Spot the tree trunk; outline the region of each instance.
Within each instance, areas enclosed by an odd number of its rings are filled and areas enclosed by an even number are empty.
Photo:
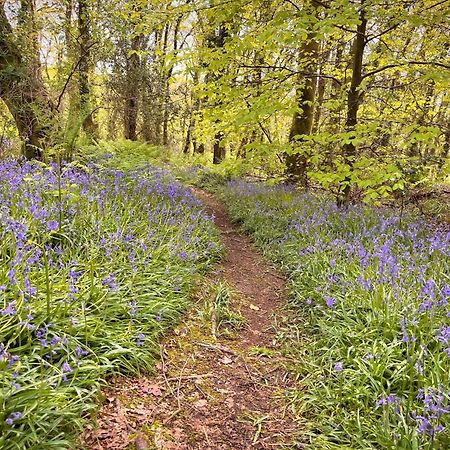
[[[367,19],[365,13],[364,4],[365,0],[360,0],[359,22],[353,44],[352,53],[352,77],[347,99],[347,114],[345,126],[346,132],[354,134],[358,120],[358,111],[362,96],[362,94],[359,89],[363,79],[362,72],[363,59],[366,42],[366,37]],[[351,191],[350,179],[346,177],[340,188],[340,193],[337,200],[338,206],[348,205]],[[353,140],[343,145],[344,157],[346,164],[350,166],[350,170],[352,170],[354,159],[356,155],[356,147]]]
[[[92,105],[92,99],[91,88],[89,80],[89,76],[92,68],[90,47],[92,46],[90,31],[90,23],[88,5],[88,0],[78,0],[78,18],[79,64],[78,68],[79,98],[79,111],[82,123],[82,127],[89,139],[96,139],[98,130],[94,121]]]
[[[450,157],[450,117],[448,120],[447,126],[444,133],[444,143],[442,149],[442,154],[440,155],[442,158],[446,158]]]
[[[326,85],[327,79],[320,75],[323,75],[323,67],[328,61],[330,54],[329,48],[323,55],[322,59],[321,67],[319,71],[319,78],[317,82],[317,98],[315,110],[313,123],[313,127],[311,133],[314,134],[318,132],[320,127],[320,122],[322,114],[324,95],[325,95]]]
[[[141,62],[142,84],[142,91],[140,99],[142,106],[142,136],[145,141],[154,145],[159,145],[160,143],[157,139],[157,134],[156,130],[157,118],[161,109],[157,104],[159,99],[157,94],[155,92],[155,84],[158,85],[155,81],[152,71],[152,63],[158,59],[157,53],[160,40],[161,32],[156,28],[149,37],[149,42],[153,41],[153,45],[152,52],[145,58]]]
[[[339,105],[339,106],[332,109],[329,114],[328,126],[330,127],[332,133],[337,133],[341,131],[341,119],[342,115],[343,105]],[[347,72],[342,69],[342,58],[344,53],[345,45],[343,41],[337,42],[337,46],[334,59],[334,66],[337,71],[342,71],[345,73]],[[342,87],[338,81],[333,79],[331,82],[331,98],[335,99],[340,98],[342,94]]]
[[[213,144],[213,164],[219,164],[225,159],[226,153],[226,149],[222,142],[223,136],[223,132],[219,132],[215,134]]]
[[[163,145],[167,146],[169,142],[168,135],[169,111],[170,95],[170,80],[172,76],[174,65],[173,61],[167,70],[164,89],[165,89],[164,102],[163,127]],[[178,16],[174,29],[173,36],[173,45],[174,57],[176,56],[178,49],[178,35],[182,19],[182,15]],[[165,36],[165,46],[167,46],[167,36]]]
[[[137,127],[138,105],[139,80],[140,62],[140,58],[138,52],[141,46],[141,36],[133,36],[131,43],[131,55],[127,59],[126,67],[127,81],[124,115],[124,137],[133,141],[137,141]]]
[[[41,158],[43,149],[51,143],[51,132],[55,127],[55,111],[53,105],[48,96],[44,85],[36,66],[38,59],[38,55],[31,55],[32,60],[28,61],[24,58],[17,45],[17,39],[6,16],[3,2],[0,6],[0,97],[3,99],[14,119],[20,136],[24,140],[23,153],[26,159]],[[34,45],[32,42],[31,49]]]
[[[151,130],[147,130],[147,134],[151,138],[150,141],[155,145],[162,145],[162,133],[164,113],[164,98],[165,92],[164,88],[165,84],[164,65],[164,60],[166,55],[167,37],[166,38],[168,24],[167,23],[164,29],[155,31],[155,47],[153,55],[153,59],[157,68],[157,72],[151,82],[147,84],[148,90],[148,94],[152,96],[151,100],[152,108],[151,112],[148,109],[148,105],[145,105],[146,112],[145,113],[148,119],[148,123],[151,123]]]
[[[195,90],[195,86],[197,86],[199,82],[199,78],[198,74],[194,71],[193,75],[193,79],[194,89],[191,90],[193,106],[193,111],[192,109],[190,120],[189,127],[193,126],[192,127],[190,136],[192,141],[193,151],[194,154],[199,153],[204,154],[204,145],[202,144],[198,145],[197,139],[195,133],[194,133],[197,121],[197,113],[201,110],[202,104],[201,98],[196,94]]]
[[[36,7],[35,0],[20,0],[20,9],[18,13],[18,24],[20,28],[17,41],[21,48],[23,60],[27,60],[27,66],[31,74],[37,78],[41,76],[41,65],[39,55],[39,34],[36,22],[35,15]]]
[[[162,123],[162,142],[163,146],[168,146],[168,127],[169,105],[170,95],[169,74],[170,68],[166,73],[165,66],[165,59],[167,52],[168,43],[170,28],[170,23],[168,22],[165,27],[164,31],[163,46],[161,58],[162,63],[163,85],[163,100]]]
[[[192,131],[194,126],[194,122],[193,115],[192,112],[189,120],[188,129],[187,127],[185,142],[183,148],[183,153],[188,155],[190,151],[190,147],[192,139]]]
[[[225,159],[226,153],[226,149],[222,141],[224,136],[222,131],[220,131],[215,134],[213,141],[213,164],[219,164]],[[212,47],[219,48],[223,48],[225,45],[225,41],[228,35],[228,32],[225,26],[225,24],[221,24],[218,30],[217,34],[215,34],[213,38],[209,40]]]
[[[292,145],[294,152],[286,155],[286,175],[288,180],[293,183],[300,183],[303,187],[307,188],[307,154],[295,152],[295,147],[299,147],[304,137],[311,133],[314,116],[314,103],[317,79],[314,76],[317,70],[317,61],[319,50],[319,43],[316,38],[316,31],[310,31],[305,41],[301,46],[299,54],[300,65],[305,72],[308,72],[308,76],[299,76],[299,85],[297,89],[297,103],[298,109],[295,113],[292,122],[289,135],[289,141]],[[316,18],[317,12],[317,5],[314,1],[312,4],[314,17]]]
[[[193,133],[195,128],[196,118],[196,113],[200,107],[200,98],[194,94],[193,89],[191,92],[191,101],[194,103],[190,112],[189,121],[186,134],[185,142],[183,148],[183,154],[189,154],[191,142],[193,145],[193,150],[195,154],[198,149],[195,137],[194,138]],[[194,73],[193,79],[195,84],[199,83],[198,82],[198,75]]]
[[[155,134],[154,119],[152,115],[151,107],[151,103],[154,98],[151,94],[150,81],[146,78],[143,85],[142,98],[142,129],[142,133],[143,139],[147,142],[152,144],[156,144]]]
[[[434,88],[435,84],[433,80],[428,80],[427,84],[425,96],[425,101],[422,109],[417,120],[417,127],[424,127],[427,123],[427,119],[429,115],[431,103],[434,93]],[[418,141],[412,143],[409,149],[408,156],[414,158],[412,157],[417,157],[421,156],[420,148]]]

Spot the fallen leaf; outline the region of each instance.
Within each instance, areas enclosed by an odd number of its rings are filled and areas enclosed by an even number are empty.
[[[155,430],[154,437],[154,443],[157,449],[164,449],[166,444],[165,440],[163,436],[163,431],[161,427],[159,427]]]
[[[147,394],[151,394],[154,396],[161,396],[162,394],[161,388],[158,385],[154,384],[147,384],[149,385],[145,385],[141,386],[141,390],[142,392]]]
[[[230,394],[231,392],[231,391],[227,389],[223,389],[219,388],[216,390],[220,393],[225,394]]]
[[[207,406],[208,403],[207,400],[203,399],[201,399],[199,400],[194,403],[194,407],[198,408],[202,408],[206,406]]]
[[[233,363],[233,360],[227,356],[225,356],[219,361],[223,364],[227,365]]]
[[[255,311],[259,311],[260,309],[258,306],[251,304],[250,303],[249,308]]]
[[[228,406],[226,407],[233,408],[235,403],[233,398],[231,397],[230,397],[225,400],[225,404]]]
[[[136,437],[135,444],[135,446],[136,450],[147,450],[149,449],[149,445],[147,441],[142,433],[138,433]]]

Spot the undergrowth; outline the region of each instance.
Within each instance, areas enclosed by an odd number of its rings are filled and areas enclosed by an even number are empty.
[[[303,195],[288,187],[274,187],[235,181],[223,187],[221,195],[233,219],[244,227],[267,256],[279,263],[290,276],[292,309],[302,318],[303,337],[293,352],[298,362],[294,370],[302,387],[291,395],[297,410],[312,421],[308,432],[311,449],[442,449],[450,447],[450,263],[450,233],[430,225],[421,219],[392,209],[352,206],[347,209],[338,209],[331,200],[311,195]]]
[[[73,449],[76,434],[95,407],[101,381],[110,373],[135,373],[153,370],[158,336],[175,321],[187,304],[195,274],[205,269],[220,253],[219,240],[211,220],[191,193],[163,170],[140,162],[123,163],[127,170],[112,169],[104,155],[94,163],[75,162],[61,165],[7,160],[0,164],[0,449]]]
[[[214,338],[223,334],[229,335],[240,329],[245,323],[245,318],[238,312],[233,310],[231,303],[234,294],[229,286],[223,282],[219,282],[208,285],[206,292],[204,306],[200,313],[200,318],[205,321],[211,324],[211,333]]]

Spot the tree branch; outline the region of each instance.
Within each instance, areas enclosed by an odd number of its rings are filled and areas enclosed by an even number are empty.
[[[59,110],[62,100],[63,97],[71,79],[76,72],[83,59],[92,47],[96,45],[99,42],[94,42],[89,45],[89,46],[85,48],[77,61],[73,66],[68,76],[61,92],[58,97],[56,106],[55,110],[59,112]]]
[[[389,64],[385,66],[379,68],[367,73],[362,76],[362,79],[364,79],[391,68],[399,67],[403,67],[409,65],[424,65],[441,67],[450,70],[450,65],[445,64],[437,62],[417,61],[407,61],[409,62],[401,63]]]
[[[300,71],[295,70],[285,66],[265,65],[244,65],[246,64],[237,66],[238,68],[261,69],[278,69],[287,71],[293,73],[291,74],[296,74],[304,76],[306,78],[324,78],[334,80],[338,85],[342,85],[341,81],[334,77],[330,75]]]

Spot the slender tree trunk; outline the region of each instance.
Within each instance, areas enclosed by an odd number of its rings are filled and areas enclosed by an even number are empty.
[[[171,72],[170,68],[166,72],[165,63],[166,65],[165,58],[167,52],[170,30],[170,23],[168,22],[164,30],[163,49],[161,61],[163,78],[163,94],[162,124],[162,142],[163,146],[168,146],[168,124],[169,112],[170,90],[169,78],[170,78],[169,72]]]
[[[65,95],[68,102],[62,102],[59,107],[61,114],[64,114],[64,109],[68,108],[65,117],[65,139],[68,152],[67,156],[70,160],[80,129],[83,125],[80,121],[84,115],[81,113],[80,96],[81,87],[80,78],[80,66],[78,68],[76,76],[70,79],[65,90]],[[78,23],[74,24],[73,19],[75,5],[78,7],[76,0],[65,0],[64,34],[65,38],[64,53],[64,58],[67,65],[73,68],[80,57],[81,53],[80,46],[81,48],[80,31],[74,28],[78,27]],[[67,81],[65,70],[60,76],[61,80]],[[76,14],[78,17],[78,10]],[[89,135],[86,133],[89,139]]]
[[[163,126],[163,145],[166,146],[169,144],[168,133],[168,129],[170,106],[170,80],[172,76],[174,65],[174,63],[171,63],[167,71],[164,89],[165,89],[164,103]],[[174,56],[176,56],[178,49],[178,35],[182,19],[182,14],[177,19],[174,29],[173,36],[173,44]],[[167,37],[165,37],[165,45],[167,48]]]
[[[299,63],[305,71],[309,73],[309,76],[300,76],[298,81],[299,85],[297,89],[297,103],[298,109],[295,113],[293,118],[289,135],[289,141],[294,149],[293,153],[286,155],[286,175],[288,180],[293,183],[299,183],[306,188],[307,186],[307,154],[298,152],[303,138],[311,133],[314,116],[314,103],[317,79],[314,76],[317,70],[317,61],[319,50],[319,43],[316,38],[316,31],[310,31],[305,41],[301,46],[299,54]],[[317,14],[317,5],[314,1],[312,5],[314,18]]]
[[[221,131],[217,133],[216,133],[214,137],[213,144],[213,164],[219,164],[225,159],[226,153],[226,149],[222,141],[224,136],[222,132]]]
[[[190,151],[190,147],[192,139],[192,133],[194,126],[194,120],[192,112],[189,119],[189,122],[186,133],[185,142],[183,148],[183,153],[188,155]]]
[[[339,106],[330,111],[328,124],[332,132],[336,133],[340,132],[341,128],[342,115],[343,105],[339,105]],[[337,71],[341,71],[342,69],[341,65],[344,52],[345,45],[342,41],[338,43],[334,59],[334,66]],[[331,84],[331,97],[334,99],[340,98],[342,94],[342,87],[337,80],[332,79]]]
[[[138,52],[141,46],[141,36],[133,36],[131,43],[132,54],[127,57],[126,69],[127,81],[124,115],[124,137],[133,141],[137,141],[137,127],[138,105],[139,79],[140,65],[140,58]]]
[[[450,118],[448,118],[447,126],[444,133],[444,143],[442,149],[442,154],[440,155],[442,158],[446,158],[450,156]]]
[[[193,109],[191,113],[191,122],[189,122],[189,125],[193,124],[192,125],[191,135],[192,145],[194,153],[205,153],[205,146],[202,144],[198,145],[197,138],[195,135],[195,129],[197,122],[197,118],[198,112],[201,110],[202,104],[201,98],[192,90],[193,100]],[[192,80],[195,87],[199,82],[199,76],[195,71],[192,77]]]
[[[73,0],[65,0],[65,7],[64,26],[65,48],[65,54],[67,59],[70,59],[71,55],[71,51],[73,46],[72,29],[72,20],[73,4]]]
[[[119,113],[119,109],[116,104],[111,108],[111,112],[108,116],[108,123],[107,125],[108,135],[107,135],[109,140],[113,140],[117,139],[117,124],[120,120]]]
[[[23,60],[26,60],[28,68],[33,77],[37,79],[41,77],[41,64],[39,56],[39,33],[35,13],[36,9],[35,0],[20,0],[20,8],[18,16],[18,23],[20,30],[18,33],[19,40],[21,44],[21,50],[25,52],[22,55]]]
[[[426,125],[429,114],[431,103],[433,97],[435,84],[433,80],[429,80],[427,84],[425,95],[425,101],[422,110],[421,110],[417,119],[417,126],[422,127]],[[416,142],[412,143],[409,149],[408,156],[411,157],[419,157],[421,153],[420,150],[419,144],[416,140]]]
[[[189,146],[192,141],[193,153],[204,153],[204,145],[198,145],[196,137],[194,133],[197,121],[197,115],[201,108],[201,98],[195,93],[195,89],[191,89],[191,100],[193,105],[190,114],[189,123],[186,138],[184,149],[185,154],[189,152]],[[195,72],[192,74],[194,87],[198,85],[199,81],[199,75]]]
[[[79,64],[78,68],[79,98],[79,111],[82,122],[82,127],[89,139],[96,139],[98,130],[94,121],[93,112],[91,87],[89,77],[92,70],[91,55],[90,48],[92,44],[91,39],[89,9],[89,0],[78,0],[78,18]]]
[[[223,140],[224,135],[222,131],[218,131],[215,135],[213,139],[213,164],[219,164],[225,159],[226,153],[226,149]],[[217,48],[223,48],[225,45],[225,41],[228,35],[228,31],[223,23],[218,29],[218,32],[213,41],[213,46]]]
[[[24,140],[23,151],[24,156],[29,159],[42,157],[42,149],[51,144],[51,133],[56,127],[56,116],[53,104],[50,100],[36,65],[38,61],[38,55],[32,54],[34,44],[31,44],[30,54],[33,61],[28,61],[20,51],[17,45],[17,38],[14,34],[4,10],[4,3],[0,1],[0,96],[4,101],[15,121],[20,137]],[[28,5],[33,3],[27,1]]]
[[[59,75],[59,78],[65,81],[64,63],[71,64],[75,59],[75,44],[73,36],[72,23],[73,17],[73,0],[65,0],[64,31],[64,40],[63,53],[61,58],[62,62],[60,69],[61,71]],[[74,98],[75,97],[74,92],[73,83],[69,82],[66,91],[67,95],[69,99],[69,116],[71,116],[73,110]],[[69,117],[68,122],[72,123],[71,118]]]
[[[327,79],[320,75],[323,75],[323,67],[328,61],[330,54],[330,50],[328,50],[323,54],[321,66],[319,72],[319,77],[317,83],[317,99],[316,103],[313,123],[313,127],[311,133],[314,134],[318,132],[320,127],[320,122],[322,114],[323,104],[324,97],[327,83]]]
[[[356,35],[353,42],[352,55],[352,77],[347,99],[347,115],[345,128],[348,133],[354,133],[358,122],[358,112],[360,103],[362,98],[362,94],[359,90],[363,79],[362,74],[363,57],[366,44],[366,37],[367,19],[365,13],[364,4],[365,0],[360,0],[359,23],[357,27]],[[340,193],[337,200],[338,206],[348,205],[350,199],[350,194],[351,190],[350,179],[347,177],[341,186]],[[348,143],[344,144],[343,151],[345,160],[352,170],[354,160],[357,149],[352,139]]]
[[[156,106],[152,112],[153,131],[152,132],[153,141],[155,145],[162,145],[162,133],[164,114],[165,82],[164,61],[166,56],[168,39],[168,31],[169,23],[167,23],[161,31],[156,33],[155,42],[155,61],[157,61],[158,70],[158,74],[154,83],[153,96],[152,104]],[[156,52],[160,55],[158,57]]]
[[[152,62],[157,60],[158,56],[157,55],[161,32],[157,29],[149,37],[149,42],[153,42],[153,47],[152,52],[145,60],[141,61],[142,83],[142,93],[141,97],[142,107],[142,135],[145,141],[158,146],[160,143],[157,138],[156,126],[160,110],[158,102],[159,101],[158,96],[155,92],[155,80],[152,73]]]
[[[142,118],[143,122],[142,127],[142,133],[143,139],[147,142],[152,144],[156,144],[155,137],[154,122],[151,109],[151,103],[153,99],[151,94],[150,81],[151,80],[145,79],[143,84],[142,101]]]

